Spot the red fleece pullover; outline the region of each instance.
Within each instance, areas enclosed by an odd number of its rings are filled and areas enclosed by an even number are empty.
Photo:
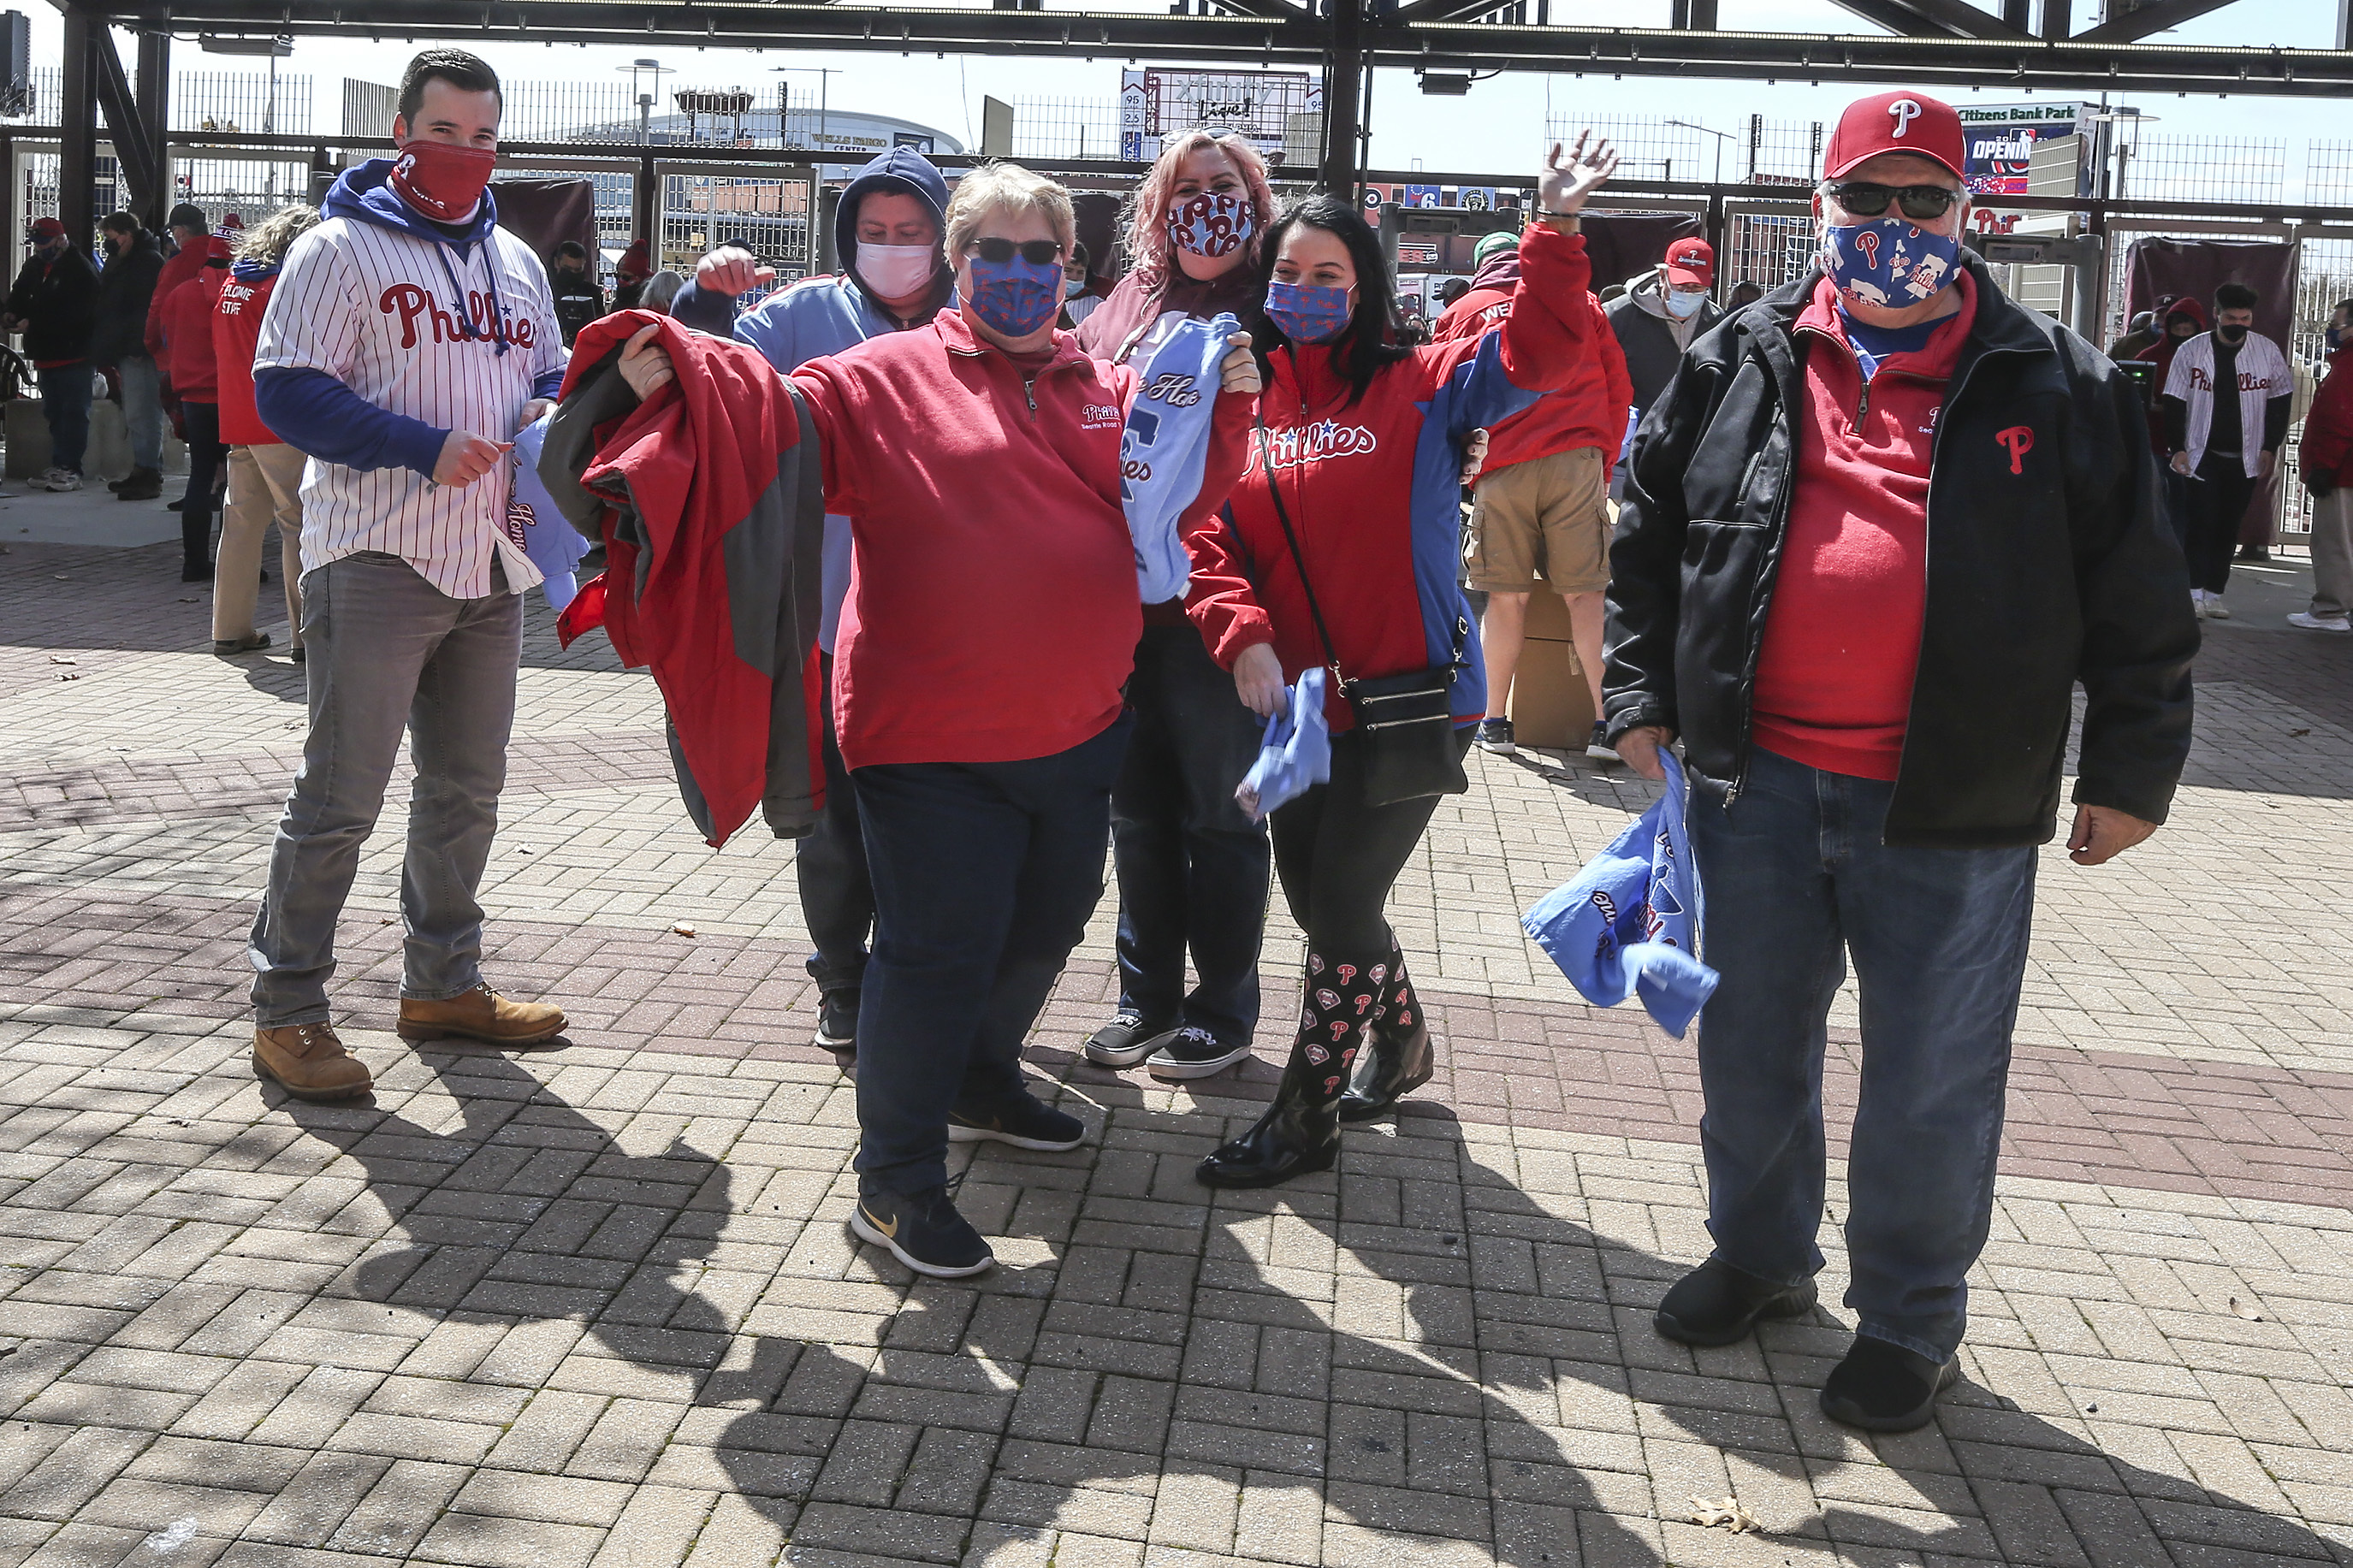
[[[1974,323],[1977,303],[1971,277],[1957,275],[1961,309],[1934,330],[1922,351],[1886,356],[1866,388],[1826,279],[1797,321],[1805,386],[1797,476],[1756,678],[1752,740],[1761,748],[1822,771],[1890,783],[1898,776],[1926,610],[1928,499],[1936,426],[1949,377]]]
[[[1602,452],[1605,479],[1614,468],[1623,439],[1633,390],[1622,349],[1598,300],[1589,289],[1582,292],[1580,307],[1588,318],[1577,329],[1588,348],[1562,385],[1528,408],[1500,420],[1492,429],[1482,473],[1561,452],[1591,447]],[[1510,314],[1516,290],[1517,267],[1513,267],[1504,280],[1475,288],[1454,303],[1432,325],[1432,342],[1440,344],[1477,337],[1498,328]]]
[[[180,286],[164,304],[162,321],[167,357],[162,363],[176,395],[184,401],[215,403],[218,395],[216,353],[211,322],[227,272],[222,268],[206,268]]]
[[[180,285],[197,277],[204,267],[207,249],[206,240],[202,239],[183,247],[165,260],[152,297],[143,334],[146,351],[162,367],[165,353],[164,340],[164,314],[166,303]]]
[[[2353,474],[2345,472],[2346,459],[2353,451],[2353,345],[2335,350],[2328,361],[2327,376],[2322,380],[2306,414],[2298,458],[2301,472],[2307,476],[2325,475],[2340,486],[2353,479]]]
[[[1141,625],[1134,550],[1120,500],[1122,432],[1139,380],[1134,371],[1088,358],[1064,332],[1043,367],[1023,366],[976,337],[958,312],[944,312],[927,327],[874,337],[839,356],[813,360],[791,373],[823,436],[827,511],[853,518],[853,569],[836,647],[834,706],[841,753],[849,768],[890,763],[1004,762],[1053,755],[1093,737],[1117,719]],[[1220,505],[1239,469],[1255,399],[1219,395],[1201,489],[1187,517]]]
[[[233,270],[221,288],[212,326],[217,379],[220,437],[225,444],[252,446],[283,444],[260,418],[257,411],[252,368],[261,323],[280,274],[276,270],[258,279],[239,279]]]

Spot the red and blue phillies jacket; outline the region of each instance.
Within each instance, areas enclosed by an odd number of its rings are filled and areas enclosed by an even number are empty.
[[[1423,347],[1379,372],[1358,402],[1325,348],[1278,351],[1260,407],[1268,434],[1254,443],[1224,516],[1195,513],[1184,531],[1194,570],[1187,606],[1215,658],[1229,669],[1247,647],[1271,642],[1289,680],[1326,661],[1268,488],[1277,478],[1345,677],[1367,679],[1461,661],[1451,700],[1458,719],[1474,721],[1485,710],[1484,668],[1474,624],[1461,591],[1460,473],[1465,439],[1577,375],[1609,329],[1586,302],[1590,273],[1584,238],[1539,226],[1524,237],[1516,307],[1499,330],[1462,342]],[[1330,729],[1339,733],[1354,721],[1336,682],[1325,699]]]

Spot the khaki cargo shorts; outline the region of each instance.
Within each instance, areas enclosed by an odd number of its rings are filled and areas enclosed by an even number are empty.
[[[1468,587],[1483,592],[1526,593],[1546,585],[1563,595],[1599,592],[1609,585],[1608,551],[1611,524],[1601,453],[1597,447],[1581,447],[1484,472],[1476,485],[1466,557]]]

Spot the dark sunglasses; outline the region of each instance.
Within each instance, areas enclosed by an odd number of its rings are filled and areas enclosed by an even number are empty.
[[[1892,201],[1899,202],[1905,217],[1930,220],[1943,216],[1964,194],[1947,187],[1932,185],[1893,186],[1868,183],[1851,183],[1830,185],[1829,193],[1848,213],[1860,217],[1877,217],[1885,212]]]
[[[971,253],[992,264],[1000,265],[1009,262],[1017,253],[1026,262],[1035,267],[1058,263],[1063,249],[1057,241],[1037,240],[1018,244],[1000,237],[977,239],[970,247]]]

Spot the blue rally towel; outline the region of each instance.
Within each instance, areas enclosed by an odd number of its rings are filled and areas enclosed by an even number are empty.
[[[543,574],[543,593],[551,609],[562,611],[576,593],[573,571],[590,547],[585,537],[567,522],[538,476],[539,461],[553,414],[519,431],[514,439],[514,472],[505,527],[508,536]]]
[[[1141,383],[1127,416],[1122,444],[1122,499],[1133,538],[1142,602],[1154,605],[1183,596],[1189,582],[1189,561],[1177,532],[1180,516],[1199,492],[1228,337],[1240,330],[1237,318],[1228,311],[1208,321],[1189,319],[1172,332],[1141,371]]]
[[[1667,793],[1571,880],[1542,900],[1522,918],[1524,928],[1589,1003],[1607,1008],[1638,994],[1651,1016],[1672,1036],[1680,1039],[1717,985],[1720,975],[1695,957],[1694,935],[1702,927],[1702,895],[1685,830],[1686,784],[1674,757],[1662,751]]]
[[[1286,710],[1268,720],[1261,752],[1236,794],[1237,802],[1256,822],[1317,784],[1328,783],[1331,770],[1330,742],[1324,706],[1326,671],[1320,666],[1305,670],[1290,692]]]

